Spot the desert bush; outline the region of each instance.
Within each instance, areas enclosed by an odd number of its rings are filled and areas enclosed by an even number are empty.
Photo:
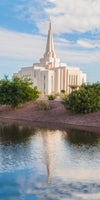
[[[6,77],[4,79],[0,81],[0,104],[3,105],[3,104],[7,105],[11,105],[13,107],[17,107],[20,103],[24,103],[29,101],[34,100],[38,98],[38,94],[37,87],[32,88],[31,85],[33,84],[29,81],[31,80],[25,79],[21,79],[17,77],[15,77],[11,80],[7,80],[9,79]]]
[[[69,93],[68,97],[64,97],[66,98],[62,101],[62,103],[65,107],[65,108],[70,110],[71,112],[76,113],[88,113],[93,112],[97,110],[99,105],[99,94],[97,94],[96,90],[92,87],[87,86],[83,85],[85,86],[80,87],[80,89],[75,91],[72,91],[70,95]]]
[[[50,107],[48,101],[44,100],[37,100],[37,102],[36,102],[38,106],[39,109],[42,110],[50,110]]]
[[[51,100],[55,100],[56,96],[52,94],[50,95],[48,95],[48,99]]]

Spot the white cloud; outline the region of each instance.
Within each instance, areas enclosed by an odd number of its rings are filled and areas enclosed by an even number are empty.
[[[57,49],[56,52],[57,52],[57,56],[61,58],[61,61],[68,63],[71,63],[71,65],[84,64],[90,64],[90,63],[92,64],[93,62],[98,63],[100,63],[100,51],[92,51],[94,52],[88,51],[72,50],[68,50],[68,49],[64,51],[63,49]]]
[[[100,1],[98,0],[58,0],[48,0],[46,1],[50,2],[54,4],[54,7],[45,8],[45,11],[48,16],[52,16],[54,27],[54,32],[58,34],[63,33],[77,31],[81,33],[86,33],[84,32],[91,31],[100,30]],[[38,28],[39,28],[41,33],[45,33],[45,24],[47,24],[47,22],[46,20],[43,24],[42,22],[37,23]]]
[[[0,29],[0,56],[2,57],[6,57],[14,59],[30,60],[33,60],[33,62],[37,61],[38,62],[41,57],[43,57],[44,52],[45,50],[46,42],[46,38],[42,36],[36,35],[27,34],[9,31],[8,30]],[[94,42],[89,40],[90,41],[79,40],[76,42],[69,41],[62,38],[57,38],[54,38],[54,44],[56,52],[57,58],[58,56],[61,60],[61,62],[70,63],[75,65],[83,63],[85,63],[100,62],[100,53],[99,49],[95,51],[95,48],[93,51],[89,50],[83,50],[78,49],[78,45],[80,45],[83,47],[88,48],[90,44],[90,48],[91,47],[94,45],[100,44],[100,41],[97,42],[97,44],[94,44]]]
[[[27,20],[30,24],[31,23],[35,22],[41,33],[45,34],[48,32],[46,32],[48,25],[48,19],[50,15],[52,17],[53,27],[54,34],[55,33],[59,34],[64,33],[69,33],[76,32],[84,33],[90,31],[100,31],[100,0],[46,0],[41,2],[41,0],[34,0],[34,3],[32,0],[28,0],[30,1],[23,2],[19,5],[16,6],[16,10],[18,13],[17,17],[23,20]],[[50,4],[52,5],[54,6],[50,6]]]
[[[78,45],[84,48],[90,48],[91,49],[96,48],[100,48],[100,40],[91,40],[86,39],[82,40],[78,40],[77,42],[77,46]]]
[[[34,35],[21,33],[9,31],[2,29],[0,29],[0,56],[11,57],[11,58],[24,59],[30,59],[37,60],[39,57],[40,54],[42,57],[42,53],[44,52],[45,41],[46,43],[45,37]]]
[[[93,44],[89,43],[88,41],[82,40],[78,40],[77,43],[79,46],[86,48],[94,48]]]

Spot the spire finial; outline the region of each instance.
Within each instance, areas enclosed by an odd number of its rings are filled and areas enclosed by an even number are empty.
[[[49,32],[51,29],[51,15],[49,18]]]

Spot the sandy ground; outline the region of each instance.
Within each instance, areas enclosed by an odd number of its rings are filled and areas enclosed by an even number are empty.
[[[96,112],[88,114],[73,114],[66,110],[60,101],[49,101],[50,107],[51,109],[47,111],[40,111],[37,106],[36,103],[37,102],[29,102],[26,104],[21,106],[17,109],[11,109],[10,106],[0,106],[0,124],[5,124],[9,125],[16,124],[31,127],[44,127],[49,128],[64,129],[68,128],[75,129],[80,129],[89,131],[94,132],[100,133],[100,110]]]

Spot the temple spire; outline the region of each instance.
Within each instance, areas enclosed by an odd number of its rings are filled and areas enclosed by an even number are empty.
[[[53,42],[52,32],[51,27],[51,16],[49,19],[49,26],[48,35],[46,48],[45,55],[47,57],[53,57],[54,59],[55,56]]]

